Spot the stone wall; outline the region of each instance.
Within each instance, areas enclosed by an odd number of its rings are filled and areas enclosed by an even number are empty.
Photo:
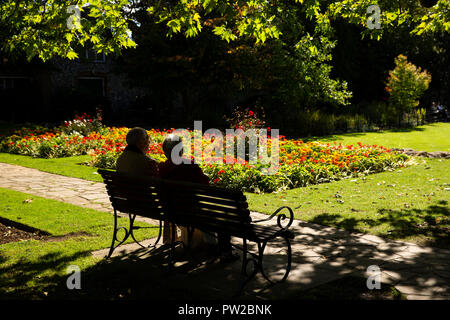
[[[104,96],[109,103],[112,112],[119,112],[128,109],[130,105],[144,90],[140,88],[131,88],[126,85],[125,76],[114,72],[114,68],[115,62],[113,57],[106,57],[105,62],[77,61],[70,61],[66,59],[54,58],[51,63],[53,67],[50,77],[51,79],[51,94],[55,94],[60,88],[77,88],[77,82],[79,78],[102,78],[104,86]]]

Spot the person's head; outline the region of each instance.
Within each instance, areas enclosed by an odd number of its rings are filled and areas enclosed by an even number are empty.
[[[172,134],[168,134],[170,135],[167,135],[163,142],[162,147],[164,153],[167,158],[171,160],[172,151],[176,145],[181,144],[179,154],[180,158],[183,154],[183,145],[181,139],[178,135]]]
[[[127,132],[126,140],[128,145],[136,147],[142,151],[144,153],[148,152],[149,142],[149,137],[147,131],[144,129],[139,127],[135,127],[135,128],[130,129],[128,133]]]

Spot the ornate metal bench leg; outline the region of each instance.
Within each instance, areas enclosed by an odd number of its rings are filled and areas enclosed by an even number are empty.
[[[235,297],[239,296],[242,292],[242,291],[245,286],[256,274],[258,270],[258,266],[257,268],[258,262],[254,259],[252,258],[248,259],[247,256],[247,239],[243,238],[243,259],[240,278],[239,281],[239,286],[237,291],[235,292],[234,297]],[[253,262],[253,270],[251,274],[247,276],[247,266],[249,262]]]
[[[145,246],[143,246],[139,241],[138,242],[134,236],[133,230],[136,229],[138,229],[138,227],[135,227],[133,226],[136,215],[129,214],[129,220],[130,224],[129,229],[130,234],[135,243],[139,245],[140,247],[145,248]]]
[[[270,279],[266,274],[263,267],[263,257],[265,248],[267,244],[267,240],[260,246],[258,243],[259,255],[259,261],[258,266],[259,264],[259,269],[264,278],[272,284],[276,283]],[[283,237],[287,245],[287,257],[288,261],[287,262],[286,271],[282,279],[278,281],[275,281],[278,283],[282,282],[286,280],[290,272],[292,259],[291,256],[291,245],[289,239],[285,237]]]
[[[138,241],[136,239],[134,236],[133,230],[142,228],[133,226],[134,224],[135,219],[136,215],[133,215],[129,214],[130,226],[130,234],[132,238],[135,242],[136,243],[143,248],[147,248]],[[162,232],[162,220],[159,220],[159,229],[157,238],[154,244],[151,244],[147,246],[148,248],[152,247],[156,247],[161,238]]]
[[[111,246],[108,254],[106,258],[110,258],[115,248],[114,245],[116,240],[117,228],[117,217],[116,210],[114,210],[114,224],[113,237]]]
[[[113,238],[109,253],[108,254],[106,258],[110,258],[114,250],[126,241],[131,234],[130,230],[128,230],[124,227],[117,227],[117,212],[114,208],[114,225]],[[122,240],[119,241],[117,238],[117,234],[120,229],[123,229],[125,232],[125,234]],[[120,242],[116,245],[115,244],[116,242]]]
[[[121,227],[117,228],[117,212],[114,208],[114,225],[113,238],[109,253],[106,258],[110,258],[114,250],[127,240],[130,235],[130,231],[125,228],[126,227]],[[119,229],[123,229],[125,232],[124,238],[120,241],[117,238],[117,234]],[[119,242],[116,246],[115,244],[116,240],[118,242]]]

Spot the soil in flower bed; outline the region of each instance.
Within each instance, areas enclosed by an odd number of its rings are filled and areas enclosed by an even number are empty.
[[[90,236],[87,232],[82,232],[70,233],[65,235],[59,236],[53,236],[47,232],[37,229],[6,219],[0,217],[0,245],[2,244],[21,241],[26,240],[39,240],[51,242],[56,241],[62,241],[72,237],[85,236]]]
[[[19,229],[13,226],[6,225],[0,222],[0,244],[3,244],[7,243],[20,241],[25,240],[43,240],[49,236],[41,231],[31,232]]]

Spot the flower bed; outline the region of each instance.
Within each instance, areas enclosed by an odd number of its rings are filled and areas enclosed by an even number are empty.
[[[352,177],[390,170],[396,167],[402,166],[408,157],[390,150],[382,146],[357,144],[358,145],[342,145],[337,143],[305,142],[298,140],[289,140],[281,136],[279,146],[280,153],[278,172],[273,175],[261,175],[261,168],[269,166],[260,164],[238,164],[234,158],[234,164],[213,164],[201,163],[201,167],[210,180],[212,184],[229,188],[238,188],[245,191],[258,192],[271,192]],[[12,135],[0,137],[0,151],[44,158],[62,157],[89,154],[91,158],[90,165],[97,167],[114,169],[117,158],[126,146],[125,138],[128,128],[102,127],[85,135],[78,132],[68,133],[62,125],[61,127],[50,129],[41,127],[17,129]],[[164,130],[152,129],[148,131],[152,142],[147,155],[159,162],[167,160],[162,151],[162,144],[165,135],[169,134],[174,129]],[[203,139],[203,149],[210,143],[210,139]]]

